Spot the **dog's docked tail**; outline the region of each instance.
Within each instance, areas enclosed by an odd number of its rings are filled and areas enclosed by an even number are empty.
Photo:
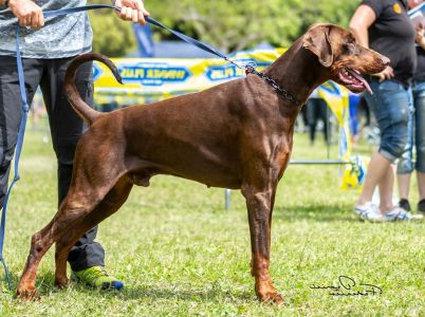
[[[64,87],[66,95],[70,103],[76,112],[86,121],[91,125],[102,113],[95,110],[90,107],[81,97],[76,87],[75,82],[75,75],[80,65],[84,63],[89,61],[96,60],[101,62],[105,64],[112,72],[115,78],[118,82],[122,84],[122,79],[115,65],[106,57],[100,54],[94,53],[88,53],[79,56],[74,59],[66,71]]]

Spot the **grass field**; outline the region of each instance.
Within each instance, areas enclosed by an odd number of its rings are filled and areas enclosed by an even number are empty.
[[[3,291],[0,295],[0,316],[296,316],[344,316],[378,315],[425,316],[425,224],[417,223],[368,224],[359,221],[350,213],[357,194],[353,191],[345,192],[339,189],[337,167],[290,166],[279,186],[274,214],[271,272],[276,285],[285,297],[286,304],[280,307],[257,302],[253,288],[253,281],[249,273],[250,247],[245,204],[239,192],[233,192],[231,211],[223,210],[223,189],[208,189],[203,185],[171,177],[155,177],[150,188],[135,188],[125,206],[116,214],[101,224],[98,237],[107,251],[107,269],[127,283],[123,292],[107,292],[88,290],[74,283],[66,290],[57,290],[53,285],[53,252],[49,251],[40,268],[37,284],[43,299],[28,303],[16,300],[3,284]],[[30,236],[48,222],[56,211],[56,167],[51,144],[41,142],[45,133],[29,129],[27,134],[22,163],[22,177],[13,194],[8,217],[6,249],[5,255],[11,270],[15,287],[28,252]],[[352,289],[363,290],[359,283],[375,284],[383,290],[382,294],[373,296],[330,296],[328,290],[311,289],[312,285],[337,285],[340,274],[352,277],[358,284]],[[304,136],[296,135],[295,158],[325,157],[326,151],[319,143],[311,149]]]

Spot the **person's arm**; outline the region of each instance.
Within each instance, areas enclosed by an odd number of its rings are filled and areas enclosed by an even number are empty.
[[[44,18],[41,7],[40,8],[37,4],[30,0],[9,0],[8,5],[12,12],[18,19],[20,25],[25,27],[38,28],[42,27],[44,24]],[[0,0],[1,1],[5,2],[4,0]]]
[[[377,15],[375,11],[368,5],[362,4],[357,9],[351,19],[349,26],[350,29],[359,44],[367,48],[369,47],[368,28],[377,20]],[[379,81],[382,81],[386,79],[390,79],[394,77],[394,72],[391,66],[387,66],[387,68],[380,73],[374,75],[379,78]]]
[[[353,34],[356,38],[359,44],[365,47],[369,47],[368,34],[368,30],[371,25],[376,21],[376,15],[374,11],[370,6],[366,5],[360,5],[355,12],[350,21],[349,27]]]
[[[417,43],[423,50],[425,50],[425,37],[424,38],[423,34],[421,38]]]
[[[418,45],[424,50],[425,50],[425,41],[424,30],[424,26],[421,24],[420,23],[416,29],[416,38],[415,40]]]
[[[149,16],[149,12],[144,8],[144,4],[142,0],[113,0],[114,5],[121,8],[121,12],[117,13],[120,18],[127,21],[131,21],[142,24],[142,25],[146,24],[146,20],[145,16]]]

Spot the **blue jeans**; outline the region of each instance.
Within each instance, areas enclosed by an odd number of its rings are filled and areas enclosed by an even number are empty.
[[[421,81],[422,82],[414,82],[412,86],[413,98],[413,110],[409,116],[408,133],[408,141],[404,152],[399,162],[397,172],[399,174],[407,174],[412,173],[415,168],[418,172],[425,173],[425,82]],[[413,148],[416,147],[416,164],[413,163]]]
[[[379,149],[379,153],[391,162],[393,162],[402,155],[405,150],[408,138],[408,122],[410,109],[412,108],[412,92],[410,87],[406,87],[398,81],[394,80],[387,80],[380,82],[374,79],[369,82],[374,95],[366,94],[365,97],[366,101],[374,114],[380,131],[381,141]]]

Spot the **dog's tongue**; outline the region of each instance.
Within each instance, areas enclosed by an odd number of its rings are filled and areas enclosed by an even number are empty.
[[[373,93],[370,86],[366,80],[360,75],[356,72],[350,69],[348,69],[348,70],[352,76],[359,80],[364,86],[368,92],[372,95]]]

